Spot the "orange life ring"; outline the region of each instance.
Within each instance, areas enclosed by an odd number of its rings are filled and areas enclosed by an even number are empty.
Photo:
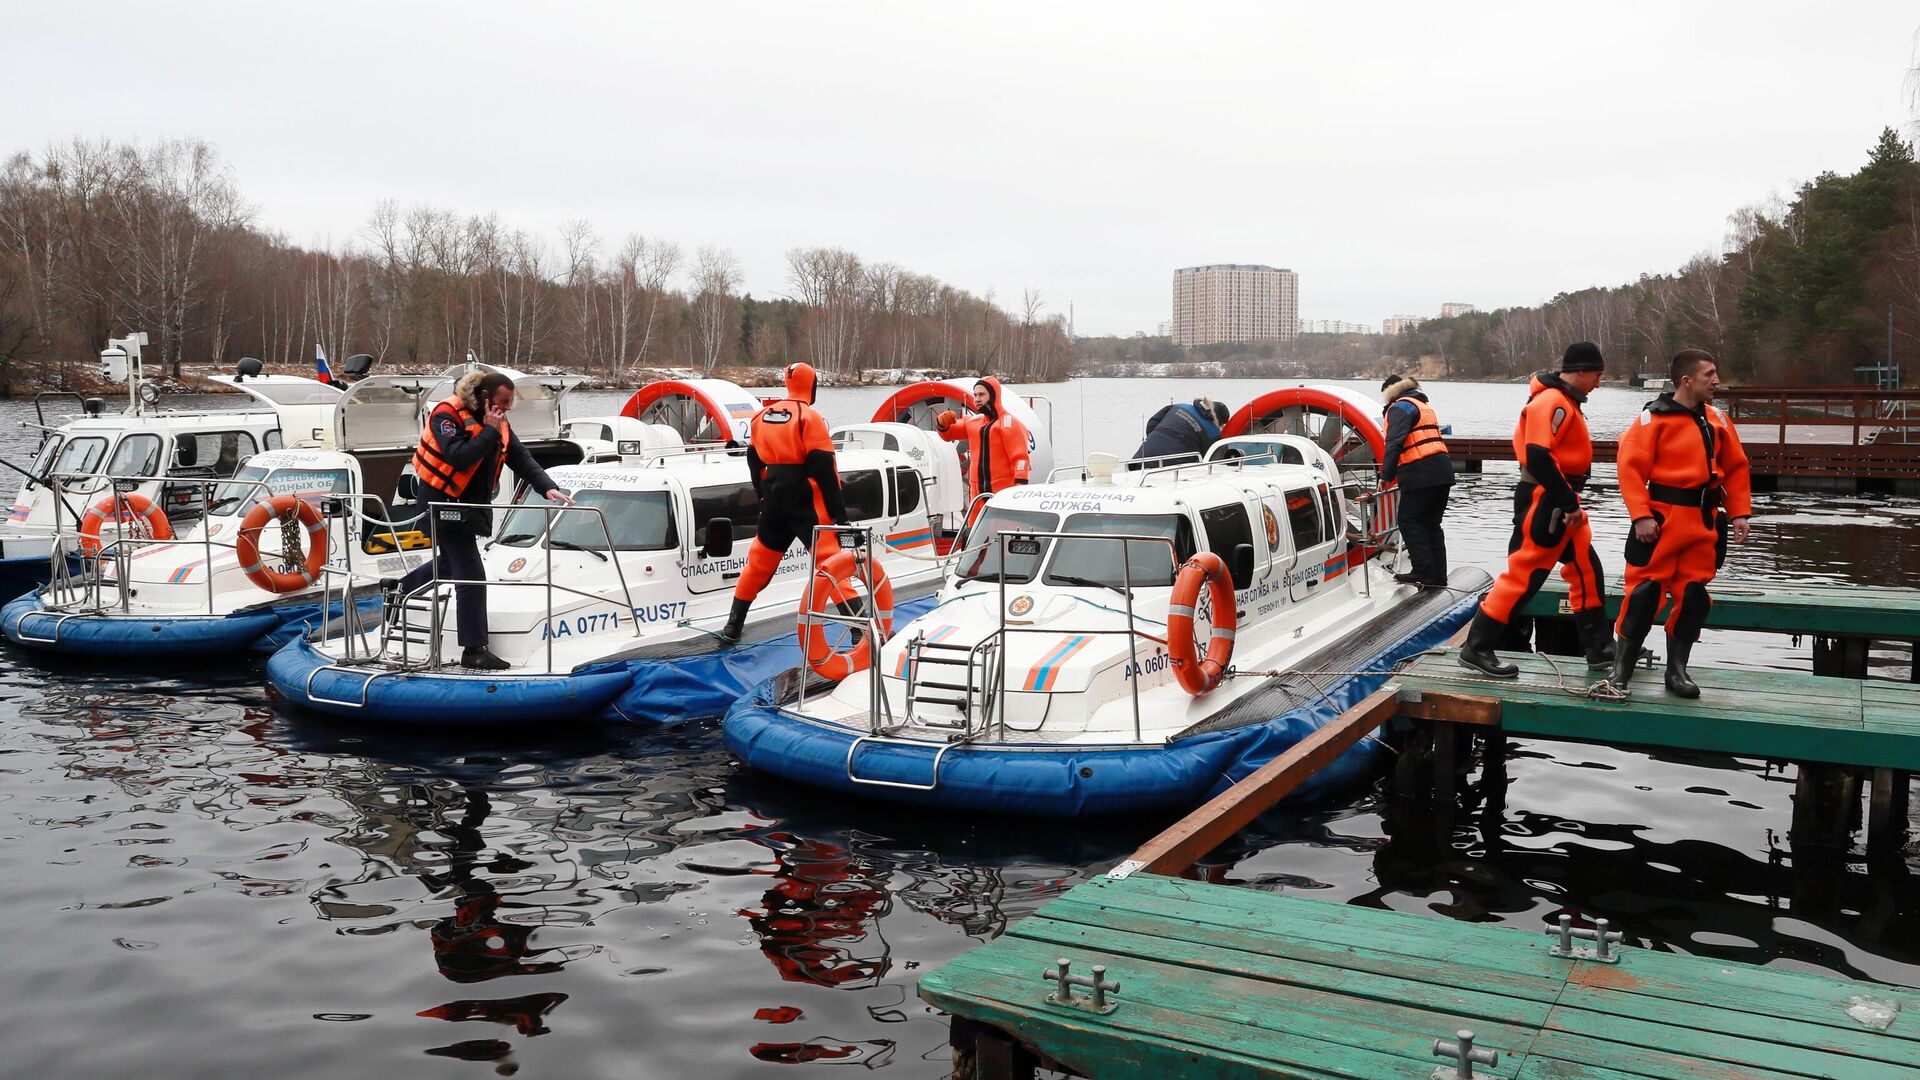
[[[869,667],[874,646],[867,634],[861,634],[858,643],[846,652],[835,652],[826,635],[826,623],[811,623],[803,616],[800,625],[808,666],[824,678],[838,681]],[[844,549],[827,558],[819,565],[802,601],[803,610],[815,614],[825,613],[828,604],[845,605],[859,596],[850,585],[859,579],[855,552]],[[873,609],[877,616],[882,640],[892,635],[894,598],[892,586],[882,566],[876,561],[871,564],[873,579]]]
[[[235,550],[242,569],[248,579],[262,589],[275,594],[291,593],[310,587],[319,579],[326,557],[325,525],[318,511],[311,503],[292,495],[278,495],[256,504],[243,521],[235,543]],[[309,534],[304,566],[294,572],[268,569],[259,551],[259,534],[268,521],[295,515]]]
[[[1181,687],[1194,696],[1205,694],[1220,684],[1230,663],[1234,645],[1237,614],[1231,577],[1223,559],[1211,552],[1198,552],[1182,565],[1172,588],[1167,623],[1168,646],[1172,668]],[[1213,626],[1204,657],[1199,657],[1194,634],[1194,615],[1203,583],[1208,587],[1213,613]]]
[[[174,535],[165,513],[148,499],[136,493],[128,493],[117,496],[110,495],[87,509],[80,523],[81,551],[88,555],[97,554],[103,547],[99,534],[107,520],[113,519],[124,533],[127,526],[145,520],[150,539],[163,540],[171,539]],[[116,498],[128,511],[123,515],[116,505]]]

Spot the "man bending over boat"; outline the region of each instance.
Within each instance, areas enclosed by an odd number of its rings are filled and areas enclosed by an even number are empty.
[[[503,468],[510,465],[516,475],[548,500],[565,505],[571,504],[512,431],[505,415],[516,403],[513,380],[497,372],[472,371],[459,378],[454,395],[436,404],[427,419],[412,462],[427,501],[441,505],[434,506],[434,560],[415,568],[396,584],[398,595],[406,595],[436,576],[455,581],[458,641],[462,649],[461,666],[481,670],[504,670],[511,665],[490,651],[483,565],[477,539],[492,532],[492,505]]]
[[[1569,345],[1557,373],[1542,371],[1531,377],[1529,402],[1524,406],[1512,440],[1522,477],[1514,490],[1514,521],[1508,564],[1480,604],[1458,659],[1461,665],[1498,678],[1517,678],[1518,666],[1501,661],[1492,649],[1520,608],[1539,589],[1556,564],[1569,586],[1569,601],[1589,668],[1607,667],[1614,662],[1613,642],[1605,618],[1604,579],[1582,500],[1593,457],[1592,441],[1582,410],[1587,397],[1598,385],[1604,365],[1600,349],[1588,341]]]
[[[736,587],[729,618],[718,636],[728,644],[739,641],[752,603],[771,580],[793,541],[809,542],[819,524],[847,525],[850,521],[843,498],[828,424],[813,405],[817,387],[816,371],[806,363],[794,363],[785,372],[786,397],[763,408],[752,418],[746,458],[752,483],[762,502],[757,532]],[[815,553],[821,562],[841,549],[832,531],[818,536]]]
[[[1225,403],[1213,401],[1204,395],[1188,403],[1177,403],[1162,407],[1148,419],[1146,435],[1128,464],[1129,470],[1158,467],[1186,461],[1200,461],[1210,447],[1221,438],[1221,428],[1230,420],[1230,410]]]

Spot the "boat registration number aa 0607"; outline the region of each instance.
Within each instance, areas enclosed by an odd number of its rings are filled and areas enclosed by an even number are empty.
[[[1170,656],[1164,652],[1159,652],[1138,663],[1130,662],[1126,665],[1125,678],[1134,679],[1143,674],[1151,675],[1168,670],[1170,663]]]
[[[616,610],[549,620],[542,628],[541,639],[560,638],[620,629],[623,621],[621,613]],[[686,617],[687,601],[674,601],[634,607],[632,611],[632,621],[638,623],[672,622]]]

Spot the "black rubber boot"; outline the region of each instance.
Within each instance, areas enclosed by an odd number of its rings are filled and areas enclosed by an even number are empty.
[[[509,663],[491,652],[488,647],[464,648],[461,663],[462,668],[487,671],[505,670],[511,667]]]
[[[1607,668],[1613,665],[1616,655],[1611,628],[1605,615],[1604,608],[1593,608],[1575,614],[1575,621],[1580,641],[1589,669]]]
[[[1641,643],[1624,637],[1617,637],[1613,644],[1615,656],[1608,679],[1618,690],[1626,691],[1639,658]]]
[[[1676,696],[1688,699],[1697,699],[1701,693],[1698,686],[1691,678],[1687,669],[1693,642],[1679,640],[1670,636],[1668,642],[1665,682],[1667,691]]]
[[[1642,645],[1650,630],[1661,599],[1661,592],[1658,586],[1648,582],[1644,582],[1623,600],[1623,614],[1614,644],[1615,656],[1609,680],[1616,688],[1624,692],[1627,688],[1635,666],[1640,658]]]
[[[1458,661],[1462,666],[1496,678],[1517,678],[1519,671],[1518,666],[1500,661],[1492,647],[1506,628],[1505,624],[1493,619],[1482,611],[1476,610],[1466,641],[1458,654]]]
[[[752,604],[752,600],[743,600],[736,597],[733,601],[728,619],[718,635],[722,641],[730,644],[738,642],[742,637],[745,620]]]

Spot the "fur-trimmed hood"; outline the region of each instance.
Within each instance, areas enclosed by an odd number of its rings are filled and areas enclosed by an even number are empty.
[[[1389,405],[1407,394],[1420,390],[1420,384],[1417,379],[1409,375],[1392,382],[1382,390],[1383,403]]]
[[[462,407],[469,411],[477,419],[485,416],[485,404],[479,398],[479,385],[487,373],[477,369],[463,374],[456,383],[453,394],[459,401]]]

